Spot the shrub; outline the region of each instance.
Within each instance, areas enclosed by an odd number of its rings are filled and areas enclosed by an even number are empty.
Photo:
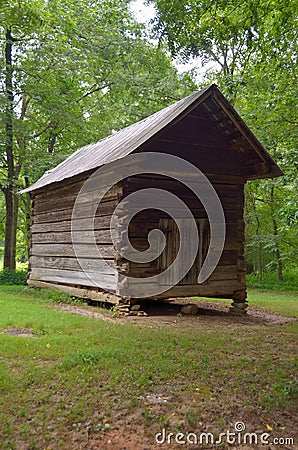
[[[268,272],[264,273],[263,279],[264,280],[260,281],[257,273],[247,274],[247,283],[248,287],[260,288],[260,289],[280,291],[298,291],[298,273],[295,269],[284,271],[283,276],[283,281],[281,282],[277,280],[277,274],[272,272]]]
[[[12,270],[6,269],[1,271],[0,272],[0,285],[26,285],[27,274],[27,270]]]

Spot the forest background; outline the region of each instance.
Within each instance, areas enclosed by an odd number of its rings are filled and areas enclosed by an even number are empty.
[[[28,233],[30,221],[30,197],[18,194],[20,190],[28,186],[78,148],[102,138],[153,113],[158,110],[213,82],[217,84],[284,172],[284,177],[249,182],[246,187],[245,221],[246,225],[246,263],[251,282],[294,285],[297,280],[297,126],[297,19],[294,1],[276,0],[218,0],[214,2],[203,0],[148,0],[147,4],[154,8],[154,15],[149,27],[139,22],[133,12],[134,1],[124,0],[0,0],[0,41],[1,45],[0,78],[0,248],[4,271],[0,276],[0,280],[24,280],[28,258]],[[24,272],[13,272],[17,268],[22,268]]]

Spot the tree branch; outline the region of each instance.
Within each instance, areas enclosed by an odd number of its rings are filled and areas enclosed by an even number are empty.
[[[281,118],[286,122],[290,124],[297,125],[298,125],[298,121],[294,121],[286,118],[285,116],[281,115]]]
[[[73,103],[78,103],[87,97],[105,88],[109,87],[113,84],[112,83],[101,86],[97,86],[97,84],[92,85],[90,89],[81,96],[75,100],[74,101]],[[44,133],[53,125],[54,125],[57,120],[57,118],[64,110],[65,112],[66,107],[65,107],[58,112],[55,117],[51,119],[47,125],[39,132],[34,135],[33,138],[37,138],[41,136]]]

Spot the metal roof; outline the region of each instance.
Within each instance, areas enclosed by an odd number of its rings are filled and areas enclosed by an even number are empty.
[[[80,148],[56,167],[46,172],[41,178],[28,188],[21,193],[34,191],[50,184],[62,181],[125,157],[131,153],[147,141],[158,132],[180,116],[197,106],[210,96],[214,96],[224,102],[228,107],[232,108],[234,119],[240,123],[241,127],[245,127],[245,131],[249,133],[251,138],[255,143],[255,147],[259,147],[257,153],[265,154],[266,158],[270,160],[271,164],[278,167],[256,138],[245,125],[236,112],[227,101],[214,84],[199,91],[195,92],[187,97],[167,107],[144,119],[121,130],[95,143]],[[283,173],[279,170],[279,175]]]

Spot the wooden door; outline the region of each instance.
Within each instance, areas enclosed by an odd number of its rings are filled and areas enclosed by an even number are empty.
[[[208,219],[196,219],[198,230],[199,240],[197,250],[197,255],[194,264],[185,276],[181,278],[183,271],[183,267],[179,267],[177,268],[180,281],[178,285],[197,285],[197,279],[207,253],[210,241],[210,232]],[[178,227],[173,219],[160,219],[159,224],[159,229],[165,234],[166,240],[166,245],[164,250],[158,258],[158,268],[159,272],[162,272],[172,264],[178,252],[180,243],[180,237]],[[193,219],[184,219],[182,223],[181,231],[186,237],[187,246],[193,246],[195,242],[192,242],[192,236],[190,232],[190,221]],[[164,276],[161,284],[166,285],[173,286],[174,273],[169,273],[164,280]]]

